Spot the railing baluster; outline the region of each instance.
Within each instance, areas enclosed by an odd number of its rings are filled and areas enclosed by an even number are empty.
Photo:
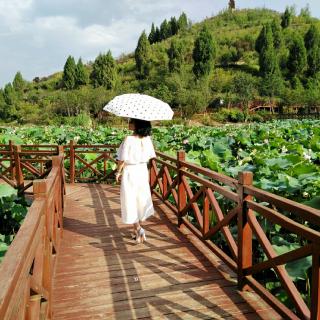
[[[244,268],[252,267],[252,230],[248,222],[248,213],[250,209],[248,209],[245,203],[245,200],[251,200],[253,196],[246,195],[244,192],[244,186],[252,185],[253,179],[253,174],[250,172],[239,172],[239,178],[238,193],[240,200],[240,207],[238,215],[238,289],[243,290],[245,286],[245,277],[243,271]]]
[[[70,183],[75,183],[75,156],[74,141],[72,140],[70,140],[70,172]]]
[[[15,173],[16,183],[18,191],[18,193],[21,193],[21,191],[24,187],[24,180],[22,171],[20,157],[21,147],[19,144],[18,146],[14,146],[14,153],[15,169]]]
[[[313,320],[320,319],[320,246],[315,244],[313,245],[312,266],[312,271],[311,292],[311,320]]]
[[[183,168],[181,164],[181,161],[185,161],[185,152],[183,151],[178,151],[177,154],[177,161],[178,159],[177,166],[179,171],[178,172],[178,219],[178,225],[179,227],[182,223],[182,220],[181,213],[183,209],[186,205],[187,201],[187,197],[185,189],[183,184],[182,177],[183,173],[179,170]]]
[[[208,233],[210,225],[209,227],[209,200],[206,192],[204,192],[203,195],[203,202],[204,200],[203,209],[203,233],[202,231],[203,236]]]
[[[15,177],[15,173],[14,156],[14,146],[12,140],[10,140],[9,143],[10,159],[10,177],[13,181]]]

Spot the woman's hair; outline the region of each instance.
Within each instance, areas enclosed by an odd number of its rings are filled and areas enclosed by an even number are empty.
[[[151,135],[151,131],[152,129],[150,121],[143,120],[131,118],[129,122],[133,123],[135,128],[134,133],[140,136],[141,137],[149,136]]]

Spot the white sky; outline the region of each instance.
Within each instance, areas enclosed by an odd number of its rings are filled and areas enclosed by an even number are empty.
[[[62,70],[68,55],[74,56],[76,60],[80,57],[86,62],[94,59],[101,52],[106,52],[110,49],[115,57],[123,53],[128,53],[134,51],[139,36],[144,29],[149,33],[152,21],[158,26],[166,18],[173,16],[178,17],[183,10],[193,22],[198,22],[205,18],[214,15],[227,6],[229,0],[119,0],[115,1],[97,0],[0,0],[0,88],[12,80],[17,71],[20,71],[25,79],[30,80],[37,76],[47,76],[57,71]],[[313,16],[320,17],[320,0],[305,1],[273,0],[269,1],[257,0],[235,0],[238,8],[266,7],[282,12],[287,5],[296,5],[297,11],[309,4]]]

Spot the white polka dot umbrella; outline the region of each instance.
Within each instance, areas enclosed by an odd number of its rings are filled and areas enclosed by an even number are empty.
[[[155,120],[168,120],[172,119],[173,115],[173,111],[168,104],[160,100],[150,96],[136,93],[137,94],[126,94],[120,95],[111,100],[103,109],[104,110],[112,113],[118,116],[146,120],[150,121]]]

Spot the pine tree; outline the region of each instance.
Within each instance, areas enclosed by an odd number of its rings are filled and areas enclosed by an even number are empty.
[[[110,89],[114,88],[115,83],[116,79],[116,65],[115,61],[112,56],[110,49],[106,54],[99,54],[99,55],[95,60],[93,64],[93,69],[91,75],[91,79],[94,87],[96,88],[100,86],[102,86],[106,88],[106,89]]]
[[[152,44],[156,42],[155,40],[156,32],[155,27],[153,22],[152,24],[150,34],[149,33],[148,39],[151,45]]]
[[[139,76],[144,77],[148,76],[149,72],[150,62],[150,44],[147,38],[145,31],[144,30],[138,41],[137,48],[136,46],[135,52],[135,56],[136,66],[138,73]]]
[[[168,54],[169,60],[168,65],[170,73],[171,72],[179,72],[183,63],[183,48],[181,42],[176,41],[178,40],[173,40],[171,43],[170,47],[167,52]]]
[[[287,64],[291,79],[295,77],[296,76],[300,76],[305,69],[307,65],[307,55],[306,50],[303,39],[302,38],[298,33],[295,33],[292,38],[291,43],[289,49],[289,55]]]
[[[81,58],[80,57],[76,66],[76,85],[78,86],[85,85],[87,84],[89,79],[88,80],[88,75],[87,71],[82,62]]]
[[[216,56],[216,49],[214,41],[212,36],[208,30],[206,26],[200,31],[199,37],[195,41],[193,52],[193,59],[194,61],[193,72],[197,78],[199,78],[210,73],[212,67]]]
[[[260,54],[262,50],[262,48],[266,45],[267,31],[267,25],[263,25],[263,26],[256,40],[255,45],[255,50]]]
[[[263,45],[260,51],[259,58],[260,71],[262,75],[262,76],[266,76],[268,74],[274,74],[279,67],[278,64],[276,53],[274,47],[274,41],[271,27],[268,23],[265,27],[264,37],[262,41]]]
[[[315,25],[311,25],[305,36],[304,40],[305,42],[305,46],[307,51],[308,73],[310,76],[314,76],[316,73],[320,71],[320,35],[319,31]]]
[[[188,27],[188,22],[187,15],[183,12],[180,16],[178,20],[178,29],[183,31],[187,29]]]
[[[155,33],[154,42],[160,42],[161,40],[161,36],[159,27],[157,26],[155,30]]]
[[[281,17],[281,25],[283,29],[287,28],[291,24],[292,18],[292,10],[288,7],[287,6],[284,13]]]
[[[11,106],[14,105],[17,100],[17,97],[16,92],[13,87],[11,83],[9,83],[5,85],[3,93],[3,96],[6,104]]]
[[[64,66],[63,77],[63,86],[69,90],[71,90],[75,88],[76,84],[76,66],[74,58],[71,56],[69,56]]]
[[[25,88],[25,81],[22,76],[21,71],[17,72],[12,83],[12,85],[15,91],[19,93],[22,93],[24,88]]]
[[[172,35],[176,35],[178,32],[179,26],[178,28],[178,23],[175,17],[172,17],[170,21],[171,29],[171,33]]]
[[[283,36],[282,32],[281,27],[277,20],[273,20],[271,24],[272,34],[273,34],[274,46],[275,49],[278,50],[282,47],[284,43]]]
[[[160,28],[160,40],[164,40],[168,38],[169,36],[169,29],[171,33],[171,28],[168,24],[167,20],[166,19],[161,23]]]

